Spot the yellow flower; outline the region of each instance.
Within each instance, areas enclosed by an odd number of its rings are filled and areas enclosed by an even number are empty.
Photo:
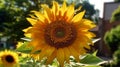
[[[18,48],[22,46],[23,44],[23,42],[18,42],[16,46],[16,48]]]
[[[17,53],[10,51],[7,50],[0,52],[0,63],[1,61],[0,66],[5,67],[19,67],[19,61]]]
[[[42,6],[44,10],[43,12],[35,11],[31,11],[35,14],[33,15],[29,15],[32,17],[27,19],[31,24],[32,26],[28,28],[23,30],[25,32],[25,36],[28,37],[32,38],[32,41],[30,41],[29,46],[33,46],[35,48],[31,51],[34,52],[38,50],[42,50],[41,51],[39,54],[39,58],[40,60],[45,57],[47,57],[47,63],[51,63],[54,58],[58,58],[57,59],[62,67],[63,66],[65,61],[68,62],[69,62],[69,58],[70,56],[74,56],[76,60],[80,61],[79,60],[79,56],[85,53],[86,53],[85,47],[86,48],[90,48],[88,44],[88,43],[92,43],[91,39],[96,36],[92,33],[88,31],[94,27],[95,27],[95,24],[89,20],[85,19],[82,19],[85,13],[85,11],[83,11],[75,15],[74,5],[73,4],[69,6],[66,5],[66,2],[64,2],[62,6],[59,6],[57,2],[53,2],[53,4],[52,8],[50,8],[46,5],[42,5]]]

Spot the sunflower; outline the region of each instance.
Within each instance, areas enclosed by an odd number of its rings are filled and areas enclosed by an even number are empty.
[[[0,60],[1,64],[0,65],[3,67],[19,67],[18,61],[18,57],[17,53],[10,51],[6,50],[1,52],[0,53]]]
[[[25,32],[25,36],[28,37],[30,37],[32,39],[28,45],[34,47],[32,51],[33,52],[40,50],[41,52],[39,54],[39,60],[40,60],[45,57],[47,57],[47,63],[51,63],[53,59],[55,59],[56,58],[62,67],[64,64],[64,62],[68,62],[69,64],[69,58],[70,56],[74,56],[77,61],[79,61],[79,56],[85,54],[86,52],[85,48],[90,49],[90,47],[87,43],[92,44],[92,43],[91,39],[96,36],[91,32],[89,30],[96,26],[95,25],[92,21],[91,21],[87,19],[82,19],[85,13],[85,11],[83,11],[75,15],[74,4],[72,4],[68,6],[67,7],[66,2],[63,2],[63,5],[61,6],[56,2],[54,0],[52,8],[49,8],[47,5],[43,4],[42,7],[44,9],[43,12],[35,11],[31,11],[34,13],[29,15],[32,16],[27,18],[27,19],[31,24],[33,26],[27,27],[29,28],[22,30]]]

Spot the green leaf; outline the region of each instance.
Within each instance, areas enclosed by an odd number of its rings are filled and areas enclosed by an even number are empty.
[[[97,50],[91,55],[96,56],[98,51],[98,50]]]
[[[33,54],[37,54],[41,52],[41,50],[38,50],[33,53]]]
[[[98,57],[91,54],[86,54],[85,57],[80,60],[80,63],[87,64],[93,64],[97,65],[99,63],[103,61],[103,60]]]
[[[54,60],[51,66],[54,67],[59,67],[59,63],[58,63],[57,59],[54,59]]]
[[[23,46],[20,46],[20,47],[16,49],[16,51],[24,53],[30,53],[33,48],[34,47],[28,47],[28,43],[30,42],[26,42],[21,45]]]

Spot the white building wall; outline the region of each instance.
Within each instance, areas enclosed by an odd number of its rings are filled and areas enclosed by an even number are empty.
[[[111,2],[113,3],[104,3],[104,11],[103,15],[104,13],[103,17],[104,15],[103,19],[106,20],[110,20],[111,16],[112,16],[112,12],[120,6],[120,3],[115,3]]]

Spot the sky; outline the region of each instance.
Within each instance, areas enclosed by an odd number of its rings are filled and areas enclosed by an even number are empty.
[[[103,10],[104,2],[113,2],[115,0],[89,0],[90,3],[94,5],[95,5],[95,9],[99,9],[100,13],[100,16],[102,19],[103,15]]]

